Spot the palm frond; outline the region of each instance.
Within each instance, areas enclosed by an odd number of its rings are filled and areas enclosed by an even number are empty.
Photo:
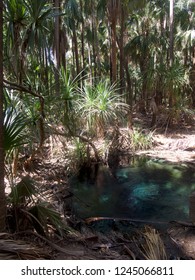
[[[34,182],[29,176],[24,176],[19,183],[12,187],[11,193],[10,193],[8,197],[8,201],[14,205],[23,204],[26,198],[31,198],[34,194],[35,196],[36,192]]]
[[[28,142],[27,141],[25,132],[25,128],[27,124],[27,120],[25,116],[21,113],[16,111],[13,107],[8,107],[5,112],[4,121],[4,148],[6,153],[8,154],[12,152],[14,148],[18,148],[19,146],[23,145]]]
[[[59,213],[52,208],[51,204],[45,202],[41,202],[34,205],[34,206],[29,209],[29,213],[33,215],[35,217],[34,221],[35,221],[34,225],[36,230],[40,233],[42,234],[43,233],[42,230],[44,227],[44,229],[47,233],[48,229],[48,224],[50,224],[54,226],[61,234],[64,228],[65,230],[65,226]],[[40,224],[41,226],[42,228],[40,228]],[[41,233],[40,231],[41,229]]]

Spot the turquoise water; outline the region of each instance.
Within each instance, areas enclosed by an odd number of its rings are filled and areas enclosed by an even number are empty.
[[[87,174],[83,173],[80,179],[74,180],[73,185],[73,191],[75,195],[73,200],[73,204],[76,214],[83,218],[97,216],[123,218],[138,219],[156,221],[188,220],[189,212],[189,196],[195,189],[195,176],[194,169],[186,166],[169,164],[165,162],[156,161],[155,160],[134,160],[126,167],[119,167],[114,175],[110,171],[106,166],[99,166],[96,176],[91,176],[89,169]]]

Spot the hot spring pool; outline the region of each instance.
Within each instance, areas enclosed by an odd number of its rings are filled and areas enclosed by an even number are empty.
[[[130,161],[129,166],[118,168],[113,176],[110,171],[106,166],[99,166],[95,177],[87,172],[78,178],[73,180],[72,185],[73,191],[75,195],[73,199],[73,207],[77,215],[82,218],[97,216],[136,219],[156,221],[189,220],[189,196],[195,189],[195,175],[194,168],[183,165],[169,164],[165,161],[146,159],[145,160],[138,159]]]

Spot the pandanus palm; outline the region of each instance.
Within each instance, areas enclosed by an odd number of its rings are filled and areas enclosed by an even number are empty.
[[[19,83],[20,82],[21,82],[24,71],[23,69],[24,63],[22,56],[22,52],[21,48],[22,42],[23,30],[26,25],[27,21],[27,16],[25,7],[23,1],[19,0],[5,0],[4,3],[5,7],[4,12],[5,10],[4,17],[4,21],[6,25],[5,42],[4,54],[7,62],[9,66],[9,70]]]
[[[48,4],[48,0],[25,0],[24,3],[26,10],[28,14],[28,22],[24,30],[22,45],[22,50],[26,60],[32,61],[32,56],[34,60],[36,59],[37,63],[42,69],[39,76],[43,79],[46,74],[45,72],[48,66],[48,61],[50,49],[49,41],[50,37],[50,21],[53,15],[52,5]]]
[[[93,131],[98,136],[103,136],[106,129],[109,125],[113,125],[117,119],[121,119],[128,110],[129,109],[128,105],[122,102],[122,97],[118,94],[118,90],[115,84],[111,84],[107,81],[100,81],[97,85],[93,86],[87,84],[82,88],[78,97],[77,104],[78,112],[83,118],[87,125],[88,131]]]

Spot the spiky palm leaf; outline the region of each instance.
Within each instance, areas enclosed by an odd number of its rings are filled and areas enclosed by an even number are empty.
[[[8,197],[8,202],[10,206],[10,213],[12,213],[17,224],[17,229],[20,230],[20,224],[19,220],[23,220],[21,226],[25,228],[25,223],[23,222],[28,220],[27,227],[29,227],[29,225],[34,226],[37,232],[44,236],[48,229],[48,225],[51,225],[62,234],[62,230],[66,230],[65,226],[59,213],[55,211],[51,204],[43,201],[40,202],[38,199],[38,190],[36,189],[34,181],[28,176],[22,178],[20,182],[14,186],[12,188],[11,192]]]
[[[19,37],[20,31],[24,25],[25,22],[27,17],[26,12],[25,6],[23,5],[25,1],[19,0],[6,0],[4,4],[6,8],[4,10],[5,21],[7,24],[6,42],[5,45],[6,45],[5,52],[10,56],[14,55],[13,51],[18,51],[15,47],[15,45],[19,43]]]
[[[164,83],[165,88],[174,88],[175,90],[182,87],[183,86],[188,85],[189,81],[188,79],[188,75],[184,66],[176,60],[172,66],[169,70],[165,72],[165,85]]]
[[[32,214],[32,218],[34,219],[34,226],[38,233],[43,234],[44,230],[46,233],[48,230],[48,224],[50,224],[54,226],[61,234],[63,229],[65,229],[65,226],[59,213],[54,210],[51,205],[51,204],[45,202],[41,202],[34,205],[34,206],[29,209],[29,213]]]
[[[21,204],[25,201],[26,198],[30,198],[34,195],[36,194],[35,185],[33,181],[29,176],[24,176],[26,177],[23,177],[19,183],[18,183],[13,187],[12,188],[11,192],[8,197],[8,201],[15,206]]]
[[[26,143],[27,143],[25,128],[27,124],[27,120],[23,114],[19,112],[18,112],[12,107],[8,107],[5,112],[4,121],[4,148],[7,155],[11,153],[15,147],[16,148],[17,148]]]
[[[45,35],[45,34],[49,34],[48,20],[51,19],[52,15],[52,6],[48,4],[48,1],[44,0],[28,0],[23,2],[29,14],[29,21],[26,29],[24,35],[23,42],[23,46],[28,46],[33,52],[38,49],[41,53],[41,49],[47,47],[47,39]]]
[[[97,85],[93,86],[86,84],[81,90],[77,102],[78,114],[82,116],[85,121],[87,122],[88,128],[93,130],[97,128],[101,130],[105,129],[105,126],[112,123],[116,119],[121,119],[124,115],[124,113],[128,111],[129,108],[127,104],[122,101],[117,91],[118,90],[115,84],[111,85],[106,81],[100,81]]]

